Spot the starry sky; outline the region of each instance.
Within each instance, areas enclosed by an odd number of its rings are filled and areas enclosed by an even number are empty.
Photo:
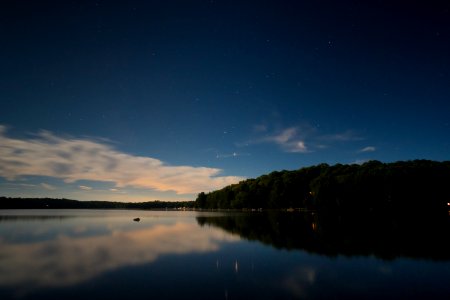
[[[416,159],[450,160],[450,3],[446,1],[233,1],[218,0],[198,1],[6,1],[0,3],[0,196],[61,197],[83,200],[138,201],[165,200],[194,200],[198,192],[211,190],[277,170],[291,170],[322,163],[362,163],[373,158],[385,162]]]

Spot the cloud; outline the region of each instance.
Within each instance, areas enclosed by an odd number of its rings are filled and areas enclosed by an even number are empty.
[[[67,286],[74,285],[109,271],[128,266],[147,264],[156,260],[160,256],[172,254],[206,253],[218,250],[223,243],[234,243],[240,239],[236,236],[226,235],[219,229],[198,230],[198,224],[188,223],[158,225],[147,228],[131,230],[117,230],[95,235],[73,237],[63,234],[54,239],[39,241],[32,240],[26,243],[19,243],[5,240],[1,242],[0,253],[2,260],[0,267],[0,281],[3,287],[27,286],[20,292],[30,292],[37,288],[51,286]],[[35,230],[42,230],[40,227]]]
[[[278,134],[268,138],[270,139],[277,143],[281,145],[285,144],[292,140],[295,136],[298,128],[293,127],[285,129]]]
[[[114,188],[110,188],[112,189],[109,189],[109,191],[114,193],[117,194],[121,194],[123,195],[128,193],[126,191]],[[188,198],[187,200],[189,200]]]
[[[299,141],[291,147],[291,152],[299,152],[304,153],[308,152],[308,149],[307,149],[305,144],[304,141]]]
[[[83,190],[92,190],[93,188],[88,186],[80,185],[79,188]]]
[[[364,148],[363,148],[360,150],[358,151],[362,153],[367,152],[372,152],[376,151],[376,148],[372,146],[368,146]]]
[[[348,130],[340,133],[328,134],[322,135],[317,137],[317,139],[326,142],[340,142],[357,141],[364,140],[364,139],[353,131],[352,130]]]
[[[279,145],[283,150],[287,152],[298,153],[305,153],[309,152],[309,150],[305,143],[304,139],[302,139],[302,135],[298,127],[291,127],[289,128],[283,129],[279,131],[274,134],[265,136],[265,137],[252,141],[248,142],[247,144],[269,143],[273,143]]]
[[[349,142],[364,140],[364,138],[351,130],[329,134],[320,133],[318,128],[307,123],[303,123],[302,125],[284,128],[272,131],[265,127],[264,126],[264,131],[260,130],[254,130],[254,132],[261,134],[266,133],[265,136],[249,140],[243,143],[235,144],[240,147],[247,146],[254,144],[271,143],[279,145],[282,150],[286,152],[297,153],[308,153],[328,149],[332,146],[338,143]],[[254,128],[259,128],[259,125],[255,125]]]
[[[36,185],[34,184],[19,184],[20,186],[25,187],[36,187]]]
[[[298,128],[292,127],[283,130],[276,135],[268,137],[268,141],[272,141],[281,146],[286,152],[299,153],[306,153],[310,150],[305,146],[305,141],[301,139],[298,135]]]
[[[42,183],[39,185],[45,189],[50,190],[54,190],[57,188],[49,184],[45,183]]]
[[[5,182],[7,183],[2,183],[2,185],[9,186],[20,187],[29,188],[33,188],[38,186],[34,184],[15,183]]]
[[[245,178],[234,176],[220,176],[222,169],[204,167],[180,166],[171,166],[155,158],[131,155],[118,151],[104,141],[64,137],[59,137],[47,131],[42,131],[33,138],[27,139],[16,139],[5,136],[6,127],[0,125],[0,176],[9,180],[15,180],[26,175],[45,176],[63,179],[66,183],[72,183],[81,180],[86,180],[106,182],[114,182],[115,188],[132,187],[149,189],[159,191],[174,191],[178,194],[190,194],[218,189],[240,181]]]

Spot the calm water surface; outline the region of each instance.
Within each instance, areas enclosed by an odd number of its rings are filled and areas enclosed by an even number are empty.
[[[2,210],[0,214],[0,299],[120,299],[132,297],[138,299],[348,299],[450,299],[450,259],[447,221],[414,228],[399,221],[391,221],[375,230],[363,222],[320,219],[317,215],[291,214],[233,213],[112,210]],[[133,221],[138,216],[141,222]]]

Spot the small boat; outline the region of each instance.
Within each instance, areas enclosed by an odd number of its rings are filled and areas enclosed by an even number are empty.
[[[138,222],[140,221],[140,218],[134,218],[133,221]]]

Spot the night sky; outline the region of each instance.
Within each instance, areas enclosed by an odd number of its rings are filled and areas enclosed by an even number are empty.
[[[277,170],[291,170],[322,163],[361,163],[373,159],[385,162],[416,159],[450,160],[450,1],[43,1],[5,0],[0,5],[0,196],[57,197],[86,200],[138,201],[163,200],[193,200],[198,192],[211,190]]]

